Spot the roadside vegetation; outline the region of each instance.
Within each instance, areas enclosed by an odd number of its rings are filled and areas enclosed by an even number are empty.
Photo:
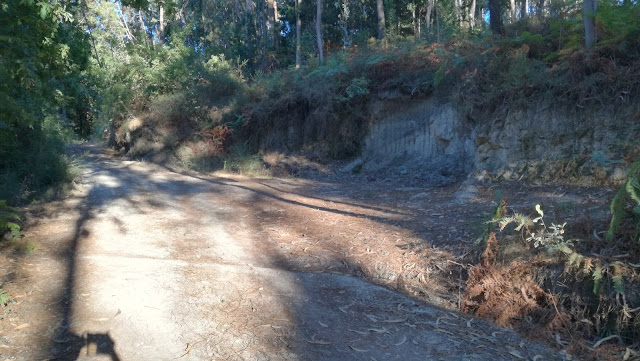
[[[64,153],[65,144],[82,138],[103,141],[135,159],[148,159],[203,171],[219,170],[267,177],[278,169],[278,156],[260,153],[266,148],[292,153],[299,152],[318,160],[345,159],[358,155],[371,115],[371,104],[379,99],[407,100],[434,97],[453,103],[475,123],[502,116],[508,109],[531,107],[543,103],[584,112],[592,108],[622,107],[630,111],[622,124],[635,133],[640,115],[640,6],[634,1],[597,1],[597,13],[574,1],[537,2],[513,1],[511,7],[494,0],[486,2],[432,1],[307,2],[261,1],[237,2],[207,1],[146,1],[142,0],[81,2],[32,0],[1,3],[0,7],[0,200],[0,233],[11,232],[13,238],[19,238],[18,210],[11,207],[60,194],[75,175],[72,159]],[[507,326],[515,326],[532,335],[544,328],[558,345],[586,354],[606,343],[637,349],[640,332],[640,277],[640,176],[638,172],[640,149],[637,144],[623,144],[619,161],[629,165],[629,179],[612,201],[610,226],[604,235],[591,225],[547,221],[542,207],[528,215],[514,214],[501,204],[494,220],[502,232],[488,228],[474,267],[466,269],[465,310]],[[272,135],[295,124],[301,131],[296,142],[285,143]],[[527,250],[520,259],[503,256],[505,247],[515,243]],[[0,305],[11,299],[0,289]],[[584,340],[605,340],[592,346],[585,345]]]

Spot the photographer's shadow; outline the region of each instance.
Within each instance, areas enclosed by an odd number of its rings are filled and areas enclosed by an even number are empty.
[[[66,361],[90,360],[96,359],[102,360],[121,361],[115,350],[115,342],[108,333],[87,333],[80,336],[68,333],[63,336],[62,341],[57,342],[60,346],[56,351],[53,360]]]

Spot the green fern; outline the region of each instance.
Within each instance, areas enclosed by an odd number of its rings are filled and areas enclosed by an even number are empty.
[[[571,252],[569,256],[568,264],[571,266],[576,267],[574,268],[579,269],[584,260],[583,256],[575,252]]]
[[[20,226],[15,222],[21,220],[17,213],[18,211],[16,208],[8,206],[4,200],[0,200],[0,236],[4,231],[9,230],[14,237],[21,237]]]
[[[619,294],[624,294],[625,292],[623,279],[622,272],[622,268],[619,264],[615,264],[614,267],[614,274],[612,278],[614,291]]]
[[[512,223],[515,223],[516,225],[515,231],[521,231],[524,227],[527,231],[534,225],[533,220],[529,217],[525,215],[516,212],[511,216],[504,217],[499,220],[499,224],[501,232],[507,226]]]
[[[626,214],[625,209],[629,197],[636,202],[636,205],[640,206],[640,161],[636,161],[631,167],[629,171],[626,183],[616,194],[613,199],[610,206],[611,216],[611,221],[606,236],[606,241],[611,241],[615,237],[615,233],[619,227]]]
[[[592,276],[594,281],[593,291],[594,295],[599,296],[602,285],[603,271],[601,265],[597,264],[595,267],[594,271]]]

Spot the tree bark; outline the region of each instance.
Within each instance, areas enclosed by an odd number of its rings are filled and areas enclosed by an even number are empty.
[[[467,20],[469,24],[469,28],[472,30],[474,29],[475,25],[476,4],[476,0],[472,0],[468,9],[467,14]]]
[[[318,51],[318,59],[319,65],[322,65],[324,62],[323,45],[322,30],[322,22],[323,0],[317,0],[316,23],[316,35]]]
[[[520,17],[520,19],[525,19],[527,15],[528,9],[528,0],[521,0]]]
[[[585,33],[585,45],[587,49],[591,49],[595,44],[597,40],[596,37],[597,37],[595,23],[595,19],[597,8],[597,0],[583,0],[583,13]]]
[[[378,28],[378,40],[380,40],[384,39],[385,35],[385,17],[383,0],[377,0],[377,6]]]
[[[512,23],[516,21],[517,20],[516,11],[516,0],[510,0],[510,22]]]
[[[274,49],[278,49],[279,40],[278,42],[279,34],[277,25],[278,21],[278,17],[277,0],[267,0],[268,2],[269,20],[271,24],[271,27],[273,39],[273,45]]]
[[[426,32],[428,37],[430,34],[431,25],[432,25],[431,15],[433,11],[435,3],[435,0],[427,0],[427,5],[425,17],[426,27]]]
[[[454,0],[454,10],[456,17],[458,26],[461,26],[462,24],[462,0]]]
[[[545,11],[544,10],[545,4],[545,0],[538,0],[538,2],[536,10],[536,16],[540,17],[540,18],[544,16]]]
[[[502,20],[502,10],[500,0],[490,0],[488,1],[490,16],[490,26],[493,33],[497,35],[504,35],[504,28]]]
[[[158,36],[160,44],[164,43],[165,30],[164,17],[164,7],[165,6],[161,5],[159,11],[159,34]]]
[[[296,0],[296,55],[296,69],[300,68],[301,64],[301,20],[299,12],[300,12],[300,5],[302,1],[303,0]]]

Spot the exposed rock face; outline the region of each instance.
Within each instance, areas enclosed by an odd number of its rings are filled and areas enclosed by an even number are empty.
[[[474,168],[475,149],[474,145],[475,131],[467,124],[465,124],[452,106],[440,104],[434,101],[416,103],[395,102],[381,102],[374,105],[373,113],[374,117],[370,126],[368,135],[365,139],[362,154],[365,171],[377,171],[390,168],[399,168],[401,174],[420,171],[430,174],[428,178],[444,180],[459,178],[465,175]]]
[[[378,171],[382,169],[398,168],[401,173],[420,171],[453,180],[458,180],[475,170],[484,169],[497,178],[557,181],[586,185],[595,184],[616,184],[625,180],[627,166],[622,160],[625,151],[632,143],[635,137],[631,120],[631,109],[613,111],[605,109],[574,111],[548,106],[540,106],[522,110],[512,110],[503,117],[492,120],[468,120],[452,105],[439,102],[434,99],[415,101],[403,100],[381,100],[372,106],[373,115],[362,151],[365,171]]]

